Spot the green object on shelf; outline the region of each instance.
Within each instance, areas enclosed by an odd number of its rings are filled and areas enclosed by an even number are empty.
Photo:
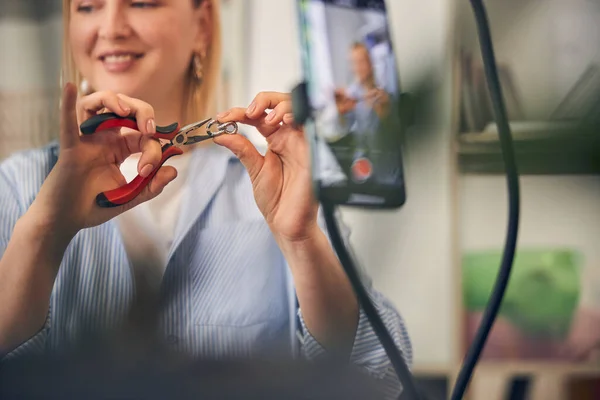
[[[499,314],[506,318],[526,334],[537,336],[560,338],[567,334],[580,299],[580,268],[578,254],[572,250],[520,249],[516,254],[510,279]],[[503,253],[497,249],[491,251],[469,252],[463,256],[463,300],[468,312],[482,311],[486,306],[498,273]]]

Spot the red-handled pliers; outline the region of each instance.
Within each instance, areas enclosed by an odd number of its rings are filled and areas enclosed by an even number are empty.
[[[159,163],[149,175],[144,178],[139,175],[124,186],[98,194],[95,200],[100,207],[116,207],[127,203],[135,198],[147,186],[158,170],[166,160],[173,156],[183,154],[181,146],[193,144],[225,134],[235,134],[238,130],[237,124],[233,122],[221,123],[213,119],[209,118],[202,121],[196,122],[180,128],[178,122],[165,126],[157,126],[153,138],[166,140],[170,141],[162,146],[162,157]],[[100,131],[118,127],[124,127],[139,130],[136,120],[132,116],[123,117],[113,113],[103,113],[94,116],[82,123],[80,127],[82,134],[87,135]],[[192,132],[196,130],[206,125],[206,135],[187,136]]]

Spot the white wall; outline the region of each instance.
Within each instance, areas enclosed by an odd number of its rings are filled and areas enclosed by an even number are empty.
[[[584,0],[495,0],[486,2],[486,6],[494,42],[496,56],[498,63],[508,63],[514,75],[515,84],[522,100],[525,116],[529,119],[542,119],[548,117],[557,106],[591,62],[600,62],[600,48],[597,44],[600,40],[600,2]],[[476,50],[475,57],[480,59],[479,44],[475,29],[475,25],[468,1],[459,1],[463,18],[461,41]]]
[[[59,78],[61,50],[62,18],[60,14],[41,21],[22,19],[10,19],[4,18],[0,19],[0,45],[3,60],[0,64],[0,91],[22,91],[34,89],[46,88],[50,85],[55,85]]]
[[[391,299],[405,318],[414,344],[415,361],[417,365],[446,365],[453,361],[453,301],[451,268],[450,223],[449,94],[449,67],[447,58],[450,45],[448,34],[450,10],[448,0],[396,0],[388,2],[402,84],[406,87],[417,79],[423,70],[433,65],[443,72],[444,86],[439,94],[440,125],[432,128],[435,133],[425,140],[411,139],[406,152],[406,164],[408,200],[404,207],[394,212],[366,212],[359,210],[345,210],[345,221],[352,228],[354,249],[373,279],[375,286]],[[251,0],[249,66],[249,101],[254,94],[263,90],[289,91],[301,78],[301,69],[297,39],[297,24],[293,0]]]
[[[247,93],[245,105],[249,105],[255,95],[262,91],[274,91],[289,92],[298,83],[301,78],[300,52],[298,46],[298,26],[294,10],[295,0],[247,0],[250,19],[247,23],[249,28],[247,42],[248,72]],[[254,142],[263,144],[265,143],[257,133],[254,137]]]
[[[21,16],[1,16],[0,21],[0,49],[3,57],[0,63],[0,109],[0,160],[17,150],[44,145],[57,136],[58,116],[55,110],[58,104],[59,94],[52,90],[56,88],[59,81],[61,50],[60,40],[62,31],[61,16],[59,14],[38,22]]]

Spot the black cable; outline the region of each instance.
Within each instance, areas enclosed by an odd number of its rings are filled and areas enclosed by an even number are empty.
[[[334,206],[322,201],[322,205],[327,228],[332,244],[347,275],[354,289],[359,304],[367,317],[386,352],[392,364],[400,382],[403,388],[402,396],[409,400],[419,400],[420,396],[418,394],[415,382],[405,361],[378,313],[371,301],[364,287],[358,274],[352,258],[347,249],[340,234],[339,229],[334,216]]]
[[[518,172],[514,152],[511,133],[497,71],[494,52],[485,9],[481,0],[470,0],[477,25],[482,56],[488,86],[498,130],[501,147],[505,165],[508,190],[508,225],[502,261],[495,284],[475,337],[464,360],[462,369],[459,374],[452,393],[451,400],[459,400],[463,397],[498,312],[510,277],[517,242],[519,218],[519,204],[520,200]]]

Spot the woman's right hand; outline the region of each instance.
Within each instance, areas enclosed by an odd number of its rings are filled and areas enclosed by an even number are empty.
[[[176,177],[177,173],[173,167],[162,166],[151,182],[137,198],[125,205],[113,208],[100,208],[94,200],[99,193],[124,185],[126,181],[119,169],[120,164],[131,154],[142,152],[137,172],[146,177],[161,160],[161,147],[159,142],[151,137],[155,132],[154,112],[151,106],[139,100],[110,92],[99,92],[77,99],[77,92],[73,84],[68,83],[63,90],[60,131],[60,150],[58,161],[42,186],[39,193],[28,212],[36,222],[49,231],[72,237],[81,229],[102,224],[123,212],[158,195],[168,183]],[[122,116],[133,115],[136,119],[141,132],[133,131],[122,132],[118,129],[107,130],[84,136],[80,135],[79,125],[85,120],[97,114],[101,110],[107,110]]]
[[[353,110],[356,106],[356,101],[348,96],[347,95],[344,89],[336,89],[334,92],[334,96],[339,114],[345,114]]]

